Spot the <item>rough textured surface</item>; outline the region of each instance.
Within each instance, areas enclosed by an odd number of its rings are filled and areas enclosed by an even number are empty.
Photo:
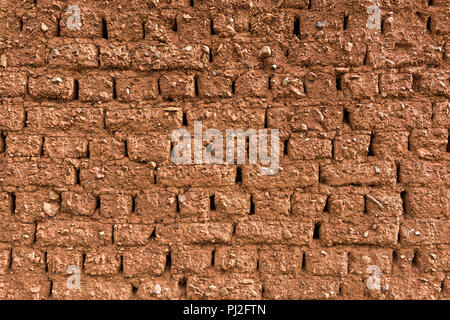
[[[450,4],[444,0],[379,0],[382,16],[381,31],[366,27],[367,8],[375,3],[368,0],[158,0],[64,1],[50,0],[5,0],[0,3],[0,299],[450,299],[450,168],[449,164],[450,90]],[[174,165],[170,158],[170,133],[177,128],[193,129],[193,121],[201,119],[207,128],[280,128],[281,143],[280,170],[276,176],[263,176],[255,165]],[[78,266],[81,271],[81,289],[69,289],[67,266]],[[69,4],[80,7],[81,29],[70,29]]]

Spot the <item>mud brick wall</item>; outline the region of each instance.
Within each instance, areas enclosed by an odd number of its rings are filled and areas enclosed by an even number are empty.
[[[0,299],[443,299],[450,299],[449,138],[450,116],[450,30],[448,1],[442,0],[248,0],[113,0],[109,1],[5,0],[0,3]],[[172,131],[180,127],[192,131],[194,121],[202,119],[204,127],[224,130],[232,128],[280,129],[280,170],[275,176],[263,176],[256,165],[173,165],[170,156]],[[367,9],[377,3],[381,11],[380,29],[367,27]],[[80,268],[81,288],[68,289],[68,266]],[[70,27],[74,12],[66,9],[75,4],[80,10],[80,29]]]

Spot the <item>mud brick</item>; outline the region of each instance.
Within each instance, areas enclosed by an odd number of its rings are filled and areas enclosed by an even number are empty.
[[[390,222],[380,222],[365,218],[360,218],[356,224],[355,219],[351,222],[344,222],[337,219],[333,219],[320,225],[319,236],[322,244],[328,246],[338,244],[354,244],[367,245],[394,246],[397,242],[397,238],[399,227],[398,223],[393,219],[387,220]]]
[[[326,279],[319,277],[312,277],[297,279],[284,276],[274,276],[264,280],[264,297],[268,299],[291,299],[295,300],[314,299],[332,299],[337,297],[339,292],[339,281],[335,279]]]
[[[369,134],[346,134],[348,135],[337,136],[333,141],[334,159],[340,161],[349,159],[358,160],[363,160],[367,159],[371,137]]]
[[[250,211],[250,195],[245,193],[230,191],[223,191],[215,192],[214,196],[215,206],[217,211],[221,213],[225,214],[230,217],[235,217],[246,216]]]
[[[276,175],[261,175],[261,166],[244,166],[242,171],[243,183],[246,186],[250,186],[265,189],[287,187],[304,187],[317,185],[319,177],[319,169],[317,163],[299,161],[294,165],[284,165],[280,167]]]
[[[346,194],[335,193],[328,196],[327,202],[328,204],[328,210],[331,215],[339,216],[344,217],[350,217],[353,215],[360,215],[364,213],[365,205],[365,199],[363,195],[357,194],[346,193]]]
[[[140,276],[149,274],[156,275],[162,275],[165,269],[167,255],[169,252],[169,248],[165,246],[152,246],[136,249],[131,249],[123,253],[123,268],[124,276],[127,277]]]
[[[60,159],[69,158],[83,158],[87,157],[88,147],[88,141],[82,137],[46,137],[45,139],[44,148],[45,152],[52,158]]]
[[[173,247],[171,251],[171,260],[173,264],[171,267],[171,272],[178,274],[201,274],[205,272],[211,265],[212,261],[212,253],[213,249],[209,247],[179,246],[181,247]]]
[[[337,93],[336,88],[336,82],[335,75],[330,71],[318,71],[312,72],[312,71],[305,75],[305,88],[306,94],[308,98],[315,98],[319,99],[336,97]]]
[[[378,93],[378,75],[371,73],[364,73],[360,74],[352,73],[345,73],[342,78],[342,89],[345,96],[351,97],[354,99],[361,99],[375,97]]]
[[[245,32],[249,32],[249,24],[250,18],[244,13],[235,13],[231,14],[227,13],[220,13],[213,17],[212,21],[209,23],[212,23],[212,28],[214,35],[218,35],[220,37],[233,37],[236,33]]]
[[[437,65],[441,63],[442,55],[442,48],[428,43],[424,44],[420,43],[411,43],[405,44],[385,42],[378,42],[374,41],[368,45],[368,50],[366,60],[366,64],[374,67],[375,68],[386,68],[397,67],[395,68],[405,67],[413,65]]]
[[[112,242],[112,229],[111,225],[98,222],[65,221],[64,221],[60,220],[61,221],[47,221],[37,224],[36,242],[44,246],[48,245],[69,246],[80,245],[89,247],[108,244]]]
[[[39,221],[51,217],[55,217],[60,211],[60,206],[59,201],[60,197],[59,194],[51,190],[40,189],[40,190],[33,192],[16,192],[16,206],[14,214],[23,222],[32,222]]]
[[[125,145],[124,141],[120,139],[108,136],[97,136],[93,137],[89,144],[89,158],[101,160],[105,161],[110,160],[119,160],[125,157],[125,151],[126,153]]]
[[[114,243],[120,246],[142,246],[147,244],[151,237],[155,229],[154,225],[129,224],[115,224],[114,227]]]
[[[233,231],[233,227],[231,223],[226,223],[213,222],[209,223],[194,223],[170,225],[158,225],[156,229],[156,237],[162,244],[187,244],[210,243],[230,243]]]
[[[431,72],[425,72],[417,75],[419,84],[419,90],[427,95],[448,96],[450,95],[450,87],[448,84],[450,77],[450,73],[447,71],[434,70]]]
[[[191,299],[195,300],[200,299],[238,299],[242,298],[247,300],[250,299],[261,299],[262,285],[258,279],[253,275],[235,275],[232,274],[220,277],[215,276],[203,277],[195,275],[188,278],[186,295],[187,299]]]
[[[0,179],[3,183],[3,185],[18,186],[36,185],[60,187],[74,185],[76,182],[75,168],[70,164],[40,162],[32,161],[34,162],[10,163],[6,163],[0,173]]]
[[[5,300],[16,300],[20,299],[31,300],[41,300],[47,298],[50,291],[51,284],[47,276],[34,273],[29,277],[23,277],[23,275],[19,275],[13,274],[0,276],[0,281],[3,285],[0,289],[0,299]]]
[[[123,165],[118,165],[105,167],[93,166],[92,167],[80,170],[80,180],[82,186],[88,189],[92,189],[111,188],[120,186],[123,189],[147,188],[154,184],[154,171],[151,166],[144,164],[140,164],[136,165],[132,164],[125,164]]]
[[[409,185],[413,185],[417,186],[424,185],[446,185],[450,184],[450,168],[448,167],[448,163],[433,163],[425,161],[416,161],[406,160],[401,162],[400,169],[400,182]]]
[[[30,271],[45,272],[45,264],[46,264],[44,252],[35,249],[23,247],[18,247],[13,249],[12,254],[12,263],[11,267],[13,271],[18,272]]]
[[[174,107],[160,108],[156,108],[152,106],[142,106],[144,107],[133,109],[128,109],[108,110],[106,113],[106,121],[105,119],[106,128],[110,130],[136,133],[159,132],[166,132],[182,126],[182,120],[183,114],[181,108]]]
[[[157,299],[166,300],[171,299],[173,300],[182,298],[183,292],[177,280],[173,279],[169,279],[161,277],[145,277],[142,281],[136,293],[136,299],[149,300],[159,300]]]
[[[200,75],[198,78],[198,93],[200,97],[205,98],[224,98],[232,96],[232,80],[228,78],[220,76],[215,75],[211,75]]]
[[[387,41],[397,43],[415,43],[419,39],[423,39],[424,35],[427,31],[427,21],[421,16],[416,14],[412,11],[403,11],[397,12],[383,19],[383,32]]]
[[[35,98],[42,99],[51,99],[70,100],[74,98],[74,78],[60,74],[56,73],[52,75],[46,75],[38,77],[30,77],[28,83],[28,90],[30,95]]]
[[[0,75],[0,97],[17,97],[22,96],[26,94],[27,86],[27,75],[23,72],[17,72],[13,73],[1,72]],[[30,87],[30,95],[31,93],[31,85]]]
[[[34,242],[35,228],[35,224],[28,224],[16,222],[10,219],[3,219],[0,223],[0,242],[13,243],[26,245],[30,245]]]
[[[450,214],[450,204],[448,200],[450,199],[450,189],[446,188],[445,189],[437,188],[406,188],[405,198],[406,214],[422,218],[431,218],[448,217]]]
[[[17,105],[10,105],[4,104],[0,106],[0,128],[6,130],[13,131],[17,131],[23,128],[25,123],[25,111],[21,106]]]
[[[388,128],[392,129],[403,128],[421,128],[430,126],[432,117],[432,107],[430,103],[425,101],[415,101],[413,102],[387,102],[383,104],[366,103],[357,105],[349,108],[349,118],[350,124],[353,129],[384,129]]]
[[[208,192],[190,191],[178,196],[180,215],[181,217],[197,216],[201,217],[202,216],[207,215],[210,209],[210,197]]]
[[[77,267],[81,270],[83,268],[82,263],[83,259],[83,255],[81,251],[70,247],[68,248],[55,247],[51,249],[47,252],[47,259],[48,271],[52,273],[68,274],[68,269],[71,265]]]
[[[180,165],[178,166],[163,166],[158,168],[156,172],[157,184],[161,184],[165,186],[169,186],[182,187],[187,185],[200,187],[205,185],[214,186],[227,186],[235,184],[236,169],[234,166],[224,165]]]
[[[238,223],[236,230],[236,236],[246,243],[257,243],[278,244],[282,243],[289,244],[294,244],[301,245],[309,243],[312,239],[313,233],[313,225],[311,221],[299,222],[294,221],[282,223],[274,221],[249,221]]]
[[[214,263],[214,267],[219,270],[223,271],[241,273],[250,273],[254,272],[257,268],[258,264],[258,256],[256,248],[252,247],[242,247],[222,246],[215,249]]]
[[[55,67],[60,67],[66,69],[79,69],[84,68],[97,67],[99,63],[98,60],[98,51],[97,47],[93,44],[89,43],[72,43],[70,44],[63,44],[59,46],[52,47],[49,53],[48,62],[50,66]]]
[[[113,68],[122,69],[126,69],[130,67],[131,63],[131,53],[127,46],[123,45],[107,44],[109,45],[104,45],[99,47],[100,52],[99,57],[100,65],[102,68],[109,69]]]
[[[417,263],[421,271],[426,272],[435,272],[439,270],[446,272],[450,269],[450,250],[449,252],[450,247],[447,245],[442,245],[437,248],[419,248],[417,251]]]
[[[126,300],[131,298],[132,294],[132,285],[128,282],[120,278],[108,278],[99,282],[98,277],[80,276],[80,289],[69,289],[67,285],[68,276],[55,278],[53,282],[52,293],[52,297],[59,300],[84,300],[88,299],[99,300]]]
[[[394,300],[401,300],[412,299],[414,296],[414,299],[421,299],[434,300],[438,298],[441,286],[441,282],[433,279],[427,279],[427,281],[418,281],[409,277],[400,276],[396,276],[391,278],[389,282],[389,290],[387,293],[387,299]]]
[[[321,169],[320,178],[322,182],[332,185],[339,186],[352,184],[361,185],[390,185],[395,184],[396,178],[396,169],[394,163],[386,161],[380,161],[364,163],[359,163],[352,161],[344,161],[346,162],[324,165]]]
[[[303,253],[301,249],[297,247],[276,247],[277,250],[267,249],[263,249],[259,251],[259,271],[263,274],[277,275],[286,274],[290,274],[295,275],[301,273],[303,262]]]
[[[6,192],[0,192],[0,216],[8,216],[12,214],[13,204],[13,200],[12,195]]]
[[[67,10],[69,9],[68,5],[65,9],[61,14],[60,25],[60,29],[61,37],[78,38],[102,38],[102,20],[101,13],[94,8],[90,8],[80,3],[76,5],[80,8],[80,14],[81,24],[79,28],[77,28],[76,20],[73,19],[74,15],[77,12],[73,10]]]
[[[403,157],[407,154],[408,150],[408,146],[409,132],[405,131],[397,131],[387,132],[383,130],[377,130],[373,136],[372,141],[372,149],[374,156],[381,158]]]
[[[315,275],[338,275],[342,276],[347,274],[348,264],[348,256],[347,252],[337,249],[321,249],[307,250],[305,254],[305,264],[306,270],[310,272]]]
[[[11,259],[11,250],[7,249],[1,249],[0,252],[0,276],[6,274],[9,268]]]
[[[104,194],[100,195],[100,214],[104,217],[112,217],[112,218],[129,216],[132,212],[133,207],[132,200],[132,195],[123,194],[117,193],[119,194]]]
[[[303,42],[292,44],[289,50],[288,62],[293,64],[305,66],[325,66],[330,64],[340,66],[358,66],[363,65],[366,49],[366,44],[359,42],[338,42],[325,43],[315,42]]]
[[[9,134],[6,138],[6,153],[11,157],[25,157],[38,156],[41,154],[42,144],[42,137],[35,135],[21,135]]]
[[[305,97],[304,85],[303,80],[305,75],[298,73],[294,73],[296,74],[276,75],[270,79],[270,83],[271,89],[273,93],[275,98],[296,98]]]
[[[100,108],[90,107],[76,107],[72,108],[68,107],[60,108],[41,106],[43,107],[35,107],[29,110],[28,111],[28,120],[27,118],[28,127],[38,132],[58,131],[62,130],[66,132],[75,132],[79,134],[81,132],[101,132],[103,129],[104,110]]]
[[[113,249],[107,250],[109,249],[97,249],[95,252],[89,252],[86,254],[84,268],[84,273],[91,275],[113,275],[117,274],[120,270],[121,264],[121,258],[119,254]]]
[[[120,101],[140,101],[144,100],[155,99],[158,95],[158,79],[154,77],[140,77],[138,78],[120,78],[116,80],[117,99]]]
[[[168,136],[157,133],[153,133],[143,136],[132,136],[128,137],[127,141],[128,155],[131,160],[136,160],[140,162],[153,161],[163,161],[169,159],[170,153],[170,139]]]
[[[143,22],[144,26],[145,39],[158,41],[161,43],[165,43],[170,42],[173,37],[176,36],[176,32],[173,30],[177,19],[176,12],[169,10],[162,10],[158,11],[147,11]],[[179,2],[183,2],[186,7],[186,1],[182,0]],[[181,3],[180,7],[184,6]],[[178,28],[178,22],[177,25]]]
[[[113,80],[108,76],[100,76],[92,75],[90,76],[85,76],[79,80],[79,99],[84,102],[102,102],[109,101],[113,99]]]
[[[193,37],[200,40],[203,39],[207,39],[210,35],[210,27],[209,18],[207,14],[201,11],[197,10],[194,11],[190,10],[186,10],[186,11],[178,13],[176,17],[177,30],[177,34],[180,38],[180,40],[190,39]]]
[[[413,75],[404,73],[406,74],[386,74],[380,75],[380,92],[383,97],[391,96],[396,97],[400,97],[409,96],[413,91]]]
[[[135,201],[136,209],[136,213],[141,216],[145,217],[149,217],[153,218],[157,220],[173,217],[176,212],[176,206],[177,206],[175,193],[169,191],[163,190],[147,190],[137,196]]]
[[[291,194],[288,192],[274,192],[269,191],[265,192],[256,192],[252,193],[252,199],[254,207],[254,211],[255,217],[262,218],[272,219],[278,216],[283,215],[289,215],[291,208]]]
[[[420,158],[429,159],[435,159],[440,157],[446,154],[448,142],[448,130],[443,128],[431,128],[429,129],[414,129],[411,133],[409,139],[410,145],[410,149],[416,153]]]
[[[162,75],[159,81],[160,88],[162,97],[165,99],[179,99],[193,97],[195,96],[195,81],[193,75],[187,75],[174,73],[172,74],[168,74]]]
[[[97,203],[96,198],[92,195],[88,194],[84,192],[83,193],[71,192],[63,192],[61,196],[62,199],[61,204],[61,211],[68,213],[72,215],[77,215],[88,216],[93,215],[97,207]]]
[[[133,10],[133,12],[126,12],[110,14],[106,17],[106,24],[108,32],[108,39],[115,41],[131,41],[133,42],[138,41],[144,38],[142,23],[138,13]]]
[[[341,285],[341,290],[340,295],[345,299],[356,300],[360,300],[364,298],[365,294],[365,290],[367,286],[366,283],[362,282],[359,276],[354,276],[348,275],[343,281]]]
[[[450,103],[448,102],[438,102],[433,105],[433,122],[436,126],[440,126],[449,128],[450,126]]]
[[[400,194],[382,191],[373,191],[365,195],[365,212],[368,216],[383,217],[398,217],[403,214],[403,202]]]
[[[327,197],[325,194],[307,193],[298,192],[294,192],[291,198],[292,215],[296,216],[313,217],[320,217],[325,209]]]
[[[267,112],[268,120],[268,128],[278,128],[280,131],[280,138],[287,136],[284,132],[297,131],[304,131],[309,130],[321,132],[335,130],[342,121],[343,115],[341,108],[321,106],[313,106],[315,107],[281,108],[276,107],[274,108],[269,108]]]
[[[266,95],[268,90],[269,81],[269,77],[263,71],[257,70],[252,70],[239,77],[236,81],[235,88],[236,86],[236,94],[239,96],[250,96],[261,97]]]
[[[187,109],[186,116],[189,128],[193,128],[194,124],[194,121],[202,121],[202,125],[205,130],[211,128],[216,128],[228,130],[235,129],[241,129],[245,132],[247,129],[252,128],[256,130],[258,128],[264,128],[264,122],[265,114],[264,110],[259,109],[257,110],[245,107],[232,107],[228,105],[224,108],[216,106],[206,106],[203,108]],[[226,131],[222,133],[226,136]]]
[[[132,67],[136,68],[143,71],[150,70],[183,69],[203,69],[208,66],[209,54],[209,47],[202,45],[188,45],[182,48],[178,45],[172,44],[150,45],[146,44],[142,44],[137,47],[133,56]]]
[[[307,160],[312,160],[324,158],[331,158],[332,154],[332,144],[331,140],[318,138],[314,138],[304,137],[300,135],[296,134],[289,139],[288,146],[288,155],[294,159]]]
[[[450,240],[449,241],[450,225],[450,220],[446,220],[434,219],[431,218],[427,219],[406,220],[401,226],[400,229],[400,240],[401,244],[412,245],[443,244],[448,244]]]
[[[367,277],[370,273],[370,266],[374,265],[378,267],[381,273],[391,273],[392,265],[392,258],[393,254],[391,249],[371,247],[359,247],[351,250],[349,254],[349,260],[348,258],[349,267],[348,271],[353,274],[366,275]]]
[[[343,28],[343,19],[336,13],[332,12],[328,10],[323,10],[326,12],[320,12],[320,14],[309,10],[304,13],[300,18],[299,35],[301,39],[313,40],[317,40],[322,38],[324,34],[327,34],[327,38],[338,38],[340,32]]]

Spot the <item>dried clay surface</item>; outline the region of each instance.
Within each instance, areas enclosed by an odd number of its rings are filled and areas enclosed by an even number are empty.
[[[445,0],[131,0],[95,1],[3,0],[0,9],[0,299],[450,299],[450,168],[449,164],[450,90],[449,2]],[[276,175],[262,175],[261,164],[173,164],[171,134],[181,127],[192,133],[195,120],[201,120],[204,129],[279,129],[279,169]]]

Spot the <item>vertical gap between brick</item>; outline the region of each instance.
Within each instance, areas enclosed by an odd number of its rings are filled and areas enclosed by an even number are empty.
[[[173,18],[172,27],[172,31],[177,32],[178,30],[177,17],[175,16],[174,20]]]
[[[40,152],[40,157],[44,157],[45,153],[45,137],[42,137],[42,142]]]
[[[304,251],[302,254],[302,262],[301,269],[304,270],[306,269],[306,254]]]
[[[73,94],[74,94],[73,98],[74,100],[78,100],[79,98],[79,82],[76,78],[74,81],[74,90]]]
[[[23,30],[24,25],[23,18],[20,18],[19,21],[19,27],[21,33]]]
[[[123,273],[124,269],[124,262],[123,264],[124,260],[123,255],[121,255],[120,258],[120,268],[119,266],[120,273]]]
[[[199,91],[198,80],[198,76],[195,76],[194,79],[195,92],[195,96],[198,97],[199,95]]]
[[[336,90],[338,91],[342,91],[342,75],[341,73],[337,73],[336,76]]]
[[[363,65],[367,65],[368,63],[369,49],[367,44],[366,47],[366,48],[364,56]]]
[[[311,10],[312,0],[308,0],[308,10]]]
[[[329,197],[331,196],[327,195],[325,202],[325,207],[324,205],[323,212],[325,213],[329,213]]]
[[[314,226],[313,237],[313,239],[320,239],[320,230],[321,224],[320,222],[316,222]]]
[[[418,263],[417,258],[418,260],[418,250],[416,249],[414,249],[414,252],[413,257],[411,262],[413,267],[417,267]]]
[[[45,252],[44,253],[44,260],[45,268],[45,272],[48,272],[49,268],[48,270],[48,261],[47,257],[48,255],[47,251]]]
[[[11,215],[15,215],[16,211],[16,197],[15,193],[10,193],[11,203]]]
[[[146,24],[144,20],[142,23],[142,32],[143,36],[142,40],[143,38],[145,41],[146,35]]]
[[[58,18],[56,22],[57,23],[56,28],[57,26],[56,35],[58,37],[62,36],[61,35],[61,31],[60,18]]]
[[[215,254],[216,252],[215,247],[212,251],[211,256],[211,267],[214,267],[215,265]]]
[[[117,94],[116,83],[116,79],[114,78],[112,79],[113,91],[113,99],[116,100],[117,98]]]
[[[367,202],[367,195],[364,195],[364,206],[363,213],[366,214],[368,213],[367,204],[368,200]]]
[[[350,114],[348,110],[346,109],[344,109],[343,112],[343,123],[349,125],[350,127]]]
[[[293,34],[298,37],[300,37],[300,19],[299,17],[295,17],[294,20],[293,30]]]
[[[190,6],[193,7],[194,7],[194,0],[190,0]]]
[[[383,34],[384,34],[385,29],[384,31],[384,29],[385,25],[383,16],[381,14],[381,18],[380,33]]]
[[[103,17],[102,20],[102,38],[104,39],[108,39],[108,33],[107,22]]]
[[[402,183],[400,181],[400,170],[401,172],[400,162],[397,162],[396,165],[396,174],[397,184],[398,184]]]
[[[136,212],[136,195],[133,195],[131,198],[132,201],[131,206],[131,212],[134,213]]]
[[[288,137],[285,141],[284,139],[283,146],[284,146],[283,151],[284,155],[288,155],[288,147],[289,143],[289,139]]]
[[[241,167],[237,167],[236,170],[236,175],[235,182],[238,184],[242,183],[242,169]]]
[[[176,212],[179,213],[180,213],[180,204],[179,195],[176,195]]]
[[[213,50],[211,47],[209,50],[209,62],[212,63],[214,59],[213,58]]]
[[[172,264],[171,257],[171,251],[169,251],[166,257],[165,271],[170,272],[171,268],[171,262]]]
[[[368,156],[375,156],[374,151],[374,146],[373,144],[374,136],[373,132],[371,132],[370,137],[368,152]]]
[[[128,142],[126,138],[124,141],[124,156],[128,158],[129,157],[128,152]]]
[[[112,226],[112,230],[111,235],[112,235],[111,239],[112,237],[111,243],[114,244],[115,242],[115,229],[113,224]]]
[[[210,197],[210,211],[214,211],[216,210],[215,199],[215,194],[212,194]]]
[[[249,215],[254,215],[255,213],[255,207],[253,195],[250,195],[250,206]]]
[[[13,249],[11,248],[9,252],[8,270],[12,270],[13,260]]]
[[[400,195],[402,202],[403,215],[406,216],[407,212],[407,205],[406,200],[407,192],[408,191],[404,190],[400,193]]]
[[[210,19],[210,33],[211,35],[215,35],[213,20],[214,19]]]
[[[343,30],[347,30],[348,26],[348,22],[349,16],[348,14],[344,14],[343,25]]]
[[[80,175],[80,168],[75,168],[76,184],[76,185],[80,185],[81,184]]]
[[[24,113],[24,120],[23,124],[24,128],[27,128],[28,126],[28,111],[25,110]]]
[[[85,269],[86,257],[87,254],[83,252],[82,255],[81,266],[81,270],[83,273]]]
[[[431,32],[432,17],[431,16],[427,18],[426,27],[427,31],[430,32]]]

